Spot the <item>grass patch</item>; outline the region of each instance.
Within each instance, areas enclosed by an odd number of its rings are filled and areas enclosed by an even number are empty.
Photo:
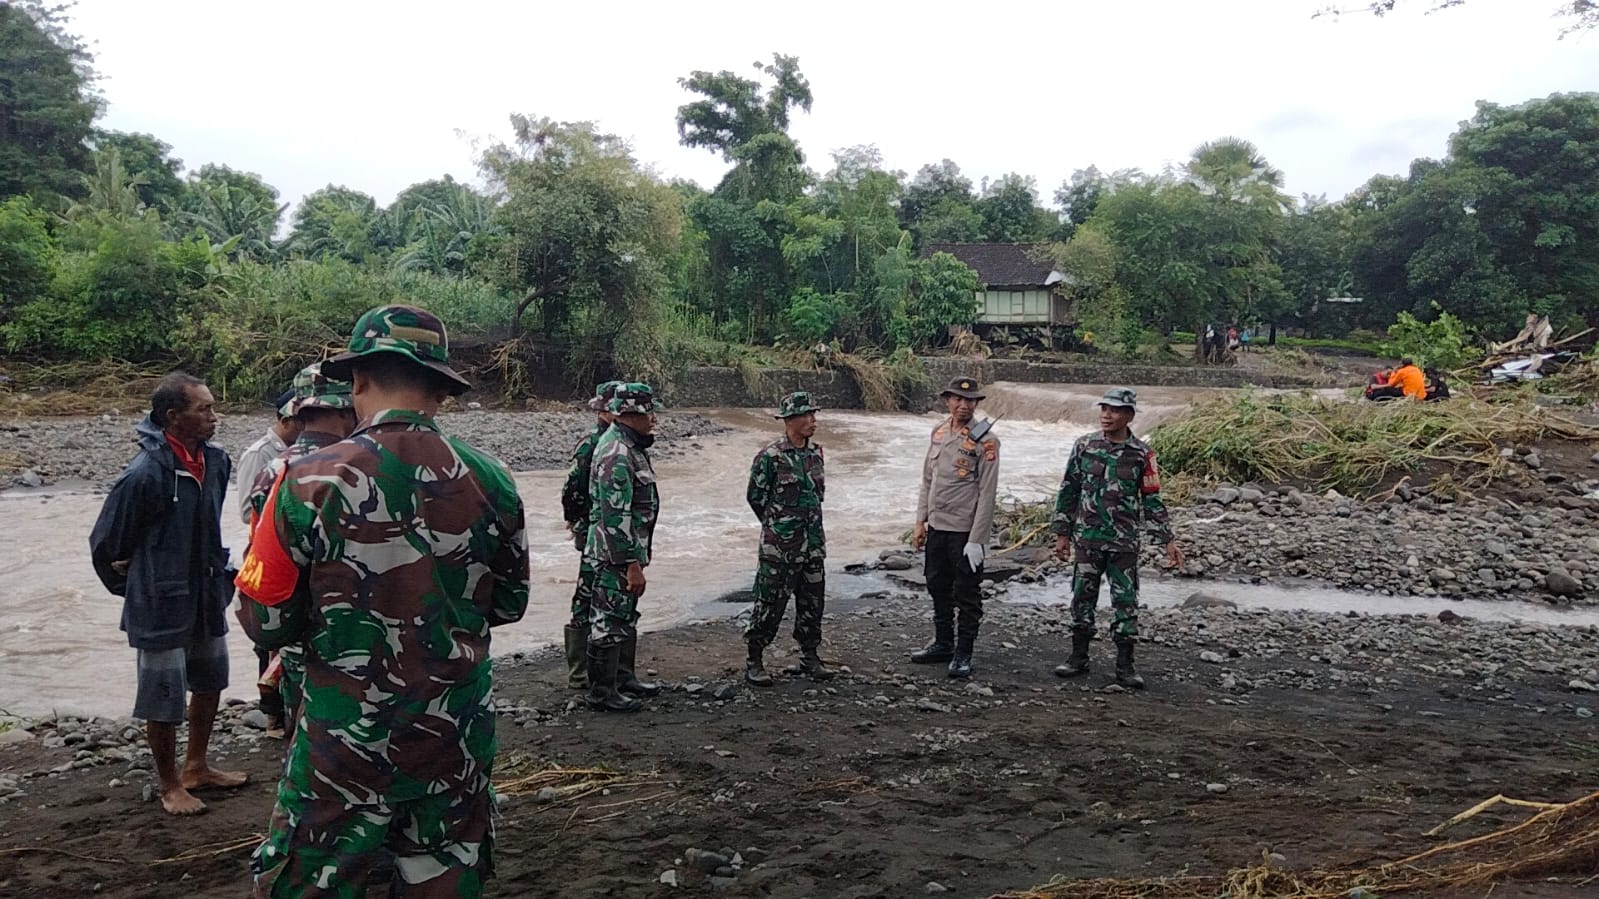
[[[1385,343],[1378,341],[1367,341],[1345,338],[1302,338],[1279,335],[1277,345],[1281,347],[1343,352],[1378,357],[1385,357]],[[1264,345],[1265,341],[1259,340],[1260,344]]]
[[[8,363],[1,373],[11,380],[0,383],[0,414],[16,417],[57,417],[99,414],[115,408],[130,414],[146,409],[157,383],[173,366],[140,365],[116,360],[103,360],[48,364]]]
[[[1562,418],[1558,413],[1527,402],[1491,405],[1464,398],[1438,403],[1397,402],[1381,404],[1336,401],[1303,394],[1264,396],[1248,392],[1197,404],[1185,417],[1158,426],[1149,438],[1165,470],[1191,482],[1174,484],[1177,495],[1193,481],[1210,482],[1293,484],[1318,491],[1332,489],[1353,496],[1365,495],[1398,477],[1428,469],[1451,475],[1462,487],[1479,486],[1502,474],[1507,464],[1499,455],[1499,448],[1552,437],[1586,441],[1599,440],[1599,429]]]

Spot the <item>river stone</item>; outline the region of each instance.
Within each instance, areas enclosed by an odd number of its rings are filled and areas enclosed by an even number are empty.
[[[1206,650],[1200,653],[1199,656],[1200,661],[1210,664],[1220,664],[1224,661],[1224,657],[1213,651]]]
[[[1244,502],[1254,504],[1261,502],[1264,498],[1264,494],[1261,490],[1250,487],[1242,487],[1237,489],[1238,499]]]
[[[1590,459],[1590,464],[1599,465],[1599,452],[1596,452]]]
[[[1582,679],[1573,679],[1567,685],[1568,689],[1574,692],[1599,692],[1599,687],[1592,683]]]
[[[877,565],[881,570],[900,571],[909,570],[914,567],[914,560],[908,556],[897,554],[891,554],[880,559]]]
[[[1479,568],[1476,573],[1478,580],[1482,582],[1486,587],[1492,588],[1497,586],[1497,578],[1493,569],[1489,568]]]
[[[1215,492],[1216,501],[1224,505],[1230,505],[1238,501],[1241,495],[1238,488],[1228,487],[1219,487]]]
[[[1530,452],[1521,460],[1528,468],[1536,470],[1542,468],[1542,463],[1541,458],[1537,452]]]
[[[25,469],[16,476],[16,482],[24,487],[32,488],[36,488],[44,486],[44,480],[37,472],[31,469]]]
[[[1188,596],[1181,605],[1182,608],[1193,609],[1234,609],[1238,607],[1236,602],[1202,592],[1197,592]]]
[[[36,737],[33,733],[20,727],[14,727],[0,732],[0,745],[16,744],[32,740]]]
[[[1554,569],[1545,576],[1544,583],[1545,589],[1554,595],[1573,598],[1583,596],[1583,584],[1566,571],[1559,569]]]
[[[267,715],[259,709],[253,709],[243,714],[240,718],[240,722],[245,725],[259,730],[263,730],[268,726],[269,722]]]

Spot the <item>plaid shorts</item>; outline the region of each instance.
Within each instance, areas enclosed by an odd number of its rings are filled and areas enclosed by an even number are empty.
[[[207,637],[199,636],[186,648],[137,651],[137,688],[133,717],[153,722],[177,724],[185,721],[187,693],[206,693],[223,691],[228,686],[228,654],[225,636]]]

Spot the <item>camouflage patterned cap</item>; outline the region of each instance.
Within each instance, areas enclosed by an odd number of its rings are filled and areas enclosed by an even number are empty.
[[[821,407],[813,404],[810,394],[805,391],[796,391],[781,397],[777,413],[774,417],[778,419],[785,419],[810,413],[821,411]]]
[[[273,399],[272,404],[276,410],[279,418],[291,418],[294,413],[294,407],[295,392],[292,388],[284,391]]]
[[[1136,392],[1130,388],[1120,387],[1108,389],[1097,405],[1105,406],[1122,407],[1136,410]]]
[[[296,374],[294,381],[294,399],[292,405],[293,415],[307,408],[340,409],[354,409],[352,386],[348,381],[333,380],[322,372],[323,363],[313,363]]]
[[[643,414],[660,411],[661,405],[656,401],[654,391],[648,384],[637,382],[626,382],[618,384],[608,406],[610,412],[617,415],[634,413]]]
[[[979,382],[975,379],[967,376],[957,376],[951,380],[946,388],[942,391],[941,396],[954,396],[981,401],[985,396],[981,391]]]
[[[458,395],[470,389],[470,383],[448,366],[448,340],[446,330],[441,320],[429,311],[411,305],[387,305],[374,308],[363,314],[357,322],[349,340],[347,351],[324,361],[322,371],[328,377],[340,380],[351,380],[351,364],[355,359],[381,352],[397,353],[444,376],[450,383],[450,395]]]
[[[602,383],[596,386],[595,394],[587,403],[589,411],[598,412],[607,411],[607,407],[615,392],[624,382],[613,380]]]

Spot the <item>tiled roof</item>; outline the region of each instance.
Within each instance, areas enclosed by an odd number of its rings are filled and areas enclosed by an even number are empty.
[[[924,257],[940,252],[949,253],[976,271],[981,282],[991,288],[1040,288],[1050,284],[1049,276],[1055,270],[1053,261],[1047,256],[1048,245],[1033,243],[930,243],[925,245],[922,252]]]

